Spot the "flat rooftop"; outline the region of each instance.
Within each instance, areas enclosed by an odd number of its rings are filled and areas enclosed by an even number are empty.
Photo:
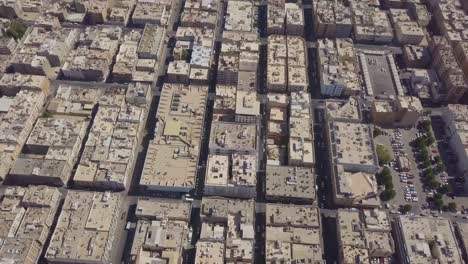
[[[151,141],[147,153],[142,177],[139,184],[153,188],[181,188],[185,190],[192,189],[195,185],[196,167],[197,166],[201,136],[207,97],[207,86],[190,86],[178,84],[165,84],[163,87],[156,116],[157,120],[155,135],[155,139]]]
[[[316,192],[315,191],[315,175],[312,168],[304,167],[280,166],[267,166],[266,171],[266,195],[274,198],[289,199],[300,199],[311,200],[315,199]]]
[[[107,192],[98,192],[74,191],[70,190],[66,197],[54,232],[45,256],[50,261],[65,260],[71,262],[77,261],[102,262],[109,261],[109,257],[111,248],[107,245],[113,245],[116,228],[116,221],[120,215],[120,206],[121,198],[120,194]]]
[[[367,94],[374,97],[384,99],[395,99],[397,95],[403,95],[403,91],[400,82],[399,76],[393,56],[390,52],[381,51],[359,50],[359,57],[364,77],[364,82],[367,90]]]
[[[371,132],[371,128],[369,125],[363,124],[344,122],[332,122],[330,125],[333,156],[338,164],[355,164],[373,166],[377,166],[377,161]]]
[[[351,97],[346,100],[327,100],[325,104],[326,104],[326,111],[330,119],[337,120],[343,119],[344,120],[352,120],[357,121],[361,119],[361,115],[360,111],[359,100],[355,97]]]
[[[460,251],[457,245],[457,241],[455,237],[453,226],[448,219],[425,217],[414,217],[402,215],[397,218],[397,225],[400,230],[400,237],[402,245],[405,248],[406,256],[410,263],[420,264],[425,263],[430,263],[435,257],[441,263],[465,263],[462,259]],[[435,251],[440,252],[437,256],[433,255]]]
[[[279,226],[307,227],[315,228],[319,228],[320,224],[319,213],[318,209],[316,207],[300,205],[284,204],[277,204],[267,203],[266,206],[266,225]]]
[[[245,124],[222,122],[213,122],[211,127],[210,140],[209,147],[210,145],[210,150],[214,150],[218,149],[224,151],[235,151],[244,152],[242,151],[254,152],[256,151],[256,147],[257,129],[255,124]]]
[[[166,219],[173,220],[186,221],[188,222],[190,218],[191,208],[191,204],[182,200],[166,199],[159,198],[157,199],[142,197],[138,199],[137,204],[137,208],[135,214],[138,218],[155,219],[162,220]]]

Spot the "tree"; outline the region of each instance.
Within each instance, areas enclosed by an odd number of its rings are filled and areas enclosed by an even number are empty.
[[[378,158],[379,164],[381,166],[385,165],[383,164],[388,164],[391,160],[391,156],[387,149],[382,145],[377,145],[376,150]]]
[[[434,206],[439,209],[440,209],[442,208],[444,204],[443,205],[443,200],[441,199],[435,199],[434,202]]]
[[[386,181],[385,184],[385,189],[394,189],[394,186],[392,180],[391,182],[391,178],[390,181]]]
[[[382,135],[382,131],[379,127],[375,126],[374,128],[373,135],[375,137],[379,137],[377,136]]]
[[[432,168],[431,167],[427,168],[424,172],[424,175],[425,177],[430,179],[434,177],[434,172]]]
[[[435,162],[437,163],[441,163],[441,157],[439,156],[435,156],[434,159]]]
[[[422,161],[425,162],[430,162],[427,151],[423,150],[421,150],[421,156],[420,156]]]
[[[378,185],[385,185],[386,181],[387,183],[390,178],[391,181],[391,172],[389,168],[388,167],[384,167],[381,172],[380,172],[376,174],[376,178]]]
[[[412,210],[412,206],[410,204],[406,204],[402,206],[401,205],[400,209],[399,209],[402,214],[405,214],[411,211]]]
[[[18,40],[22,38],[27,29],[26,25],[25,25],[19,20],[14,20],[10,23],[9,27],[6,32],[8,36],[12,37],[16,40]]]
[[[186,49],[184,49],[183,51],[182,49],[181,58],[182,60],[189,61],[191,56],[191,51]]]
[[[430,132],[431,130],[431,121],[429,120],[425,120],[420,123],[422,127],[426,132]]]
[[[427,159],[423,161],[423,164],[424,168],[430,168],[431,164],[430,160]]]
[[[435,142],[435,140],[431,133],[429,133],[429,134],[426,138],[426,145],[430,146],[431,145]]]
[[[396,194],[395,190],[391,189],[387,189],[385,190],[381,193],[380,197],[382,201],[386,202],[392,199],[396,196]]]
[[[439,188],[440,184],[440,182],[434,179],[430,180],[428,183],[428,187],[432,189],[434,189]]]
[[[457,210],[457,204],[454,202],[449,202],[448,205],[448,209],[452,212],[456,212]]]
[[[441,173],[446,171],[446,169],[445,165],[441,162],[439,162],[437,166],[437,171]]]
[[[416,146],[421,149],[422,148],[426,147],[425,141],[424,138],[420,137],[416,139]]]
[[[52,113],[51,113],[47,111],[43,112],[43,113],[41,117],[46,118],[51,118],[53,116]]]
[[[442,194],[438,193],[437,192],[434,196],[434,200],[441,200],[442,198]]]
[[[448,184],[443,184],[445,185],[441,185],[438,189],[438,193],[445,194],[446,194],[452,191],[452,186]]]

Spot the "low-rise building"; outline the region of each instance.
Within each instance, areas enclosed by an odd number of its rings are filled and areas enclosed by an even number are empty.
[[[182,258],[186,246],[190,243],[188,223],[190,219],[191,206],[190,203],[179,200],[163,199],[139,198],[137,204],[137,209],[135,213],[137,220],[136,232],[133,241],[130,253],[133,263],[150,263],[153,261],[158,261],[164,259],[172,263],[182,263]]]
[[[254,259],[255,229],[255,206],[253,200],[240,200],[221,198],[211,198],[203,197],[200,210],[202,224],[200,238],[197,244],[197,249],[195,263],[220,263],[218,261],[228,263],[235,262],[252,263]]]
[[[358,123],[362,118],[362,116],[359,98],[355,97],[350,97],[346,100],[327,100],[325,103],[326,116],[325,117],[329,122],[334,120],[339,121],[354,122]]]
[[[109,263],[111,259],[113,247],[116,243],[114,240],[117,235],[117,222],[120,217],[121,197],[119,193],[75,191],[70,190],[67,194],[60,214],[58,218],[56,227],[50,241],[48,249],[45,253],[45,257],[49,263]]]
[[[456,59],[461,60],[459,47],[457,54],[453,49],[450,42],[446,37],[442,38],[434,36],[429,46],[429,50],[431,51],[432,60],[431,67],[435,69],[439,77],[444,84],[446,91],[447,89],[446,95],[443,99],[450,103],[458,103],[460,100],[468,90],[468,82],[463,74],[463,67]]]
[[[156,119],[155,138],[150,143],[147,152],[144,168],[140,182],[140,186],[150,190],[184,192],[188,192],[194,188],[201,141],[202,131],[205,115],[205,110],[208,90],[206,86],[201,86],[174,84],[164,84],[161,94]]]
[[[238,73],[238,78],[236,96],[235,121],[239,123],[256,123],[260,116],[260,103],[257,97],[256,86],[256,72],[250,71],[243,71]]]
[[[268,38],[268,49],[267,86],[270,91],[281,92],[279,93],[306,91],[308,90],[308,77],[306,69],[307,64],[304,38],[293,36],[270,35]]]
[[[213,122],[211,128],[209,146],[210,153],[215,154],[230,154],[234,153],[243,154],[257,154],[257,128],[255,124],[247,124],[223,122]]]
[[[171,6],[166,5],[160,2],[149,2],[137,1],[131,19],[133,24],[139,26],[144,26],[152,24],[166,26],[171,16],[172,12]]]
[[[304,24],[305,26],[303,10],[302,6],[297,3],[285,3],[285,27],[286,33],[287,35],[302,36],[304,35]]]
[[[72,169],[78,158],[78,153],[82,146],[82,141],[85,136],[88,122],[81,118],[70,118],[57,117],[53,118],[39,118],[36,123],[19,157],[10,171],[6,179],[8,182],[26,184],[44,184],[58,186],[62,186],[66,185],[72,173]]]
[[[122,34],[122,28],[118,27],[110,26],[108,27],[88,27],[80,34],[79,45],[69,53],[67,58],[61,69],[64,78],[69,80],[92,81],[106,81],[110,73],[110,67],[113,61],[114,56],[117,52]]]
[[[51,79],[54,79],[58,77],[59,69],[65,62],[69,54],[78,40],[79,40],[80,30],[76,28],[56,28],[49,30],[39,26],[35,26],[28,30],[24,39],[17,48],[10,61],[10,67],[14,72],[23,74],[38,75],[46,76]]]
[[[376,207],[380,206],[380,201],[378,198],[378,185],[374,174],[359,171],[355,172],[345,171],[342,165],[337,165],[333,167],[332,178],[332,187],[334,198],[334,203],[339,206],[358,207]]]
[[[351,11],[349,7],[345,6],[344,2],[340,1],[330,1],[327,0],[323,1],[314,1],[314,19],[315,31],[318,37],[325,38],[347,38],[351,36],[352,28],[352,22]]]
[[[311,203],[316,199],[315,182],[315,174],[313,169],[308,167],[278,166],[267,165],[266,172],[266,188],[265,186],[266,199],[272,201],[295,202]]]
[[[450,147],[453,152],[456,159],[456,165],[459,173],[465,177],[468,177],[468,145],[466,144],[468,137],[468,106],[464,105],[456,104],[449,104],[448,106],[442,109],[442,118],[444,122],[445,133],[448,137]]]
[[[413,127],[417,122],[424,111],[420,101],[417,97],[407,96],[398,96],[395,101],[375,100],[371,107],[371,113],[373,120],[374,124],[383,127]]]
[[[290,263],[300,262],[307,263],[323,263],[322,254],[322,241],[320,223],[320,215],[317,208],[308,206],[275,204],[266,204],[266,228],[265,232],[266,236],[266,242],[265,257],[267,263],[279,262]]]
[[[119,47],[117,54],[115,58],[115,62],[113,65],[111,76],[114,82],[123,82],[127,83],[133,80],[133,72],[137,64],[137,55],[138,47],[142,34],[141,30],[133,29],[129,31],[124,33],[122,38],[122,42]]]
[[[49,94],[50,82],[45,76],[31,75],[25,75],[17,73],[7,73],[3,74],[0,80],[0,93],[5,96],[15,96],[21,89],[42,92],[45,94]]]
[[[189,84],[190,76],[190,63],[180,60],[176,60],[171,62],[170,61],[167,72],[168,81],[172,83],[174,83]]]
[[[339,252],[339,263],[352,264],[357,262],[364,263],[368,263],[373,258],[389,257],[395,253],[395,245],[390,230],[388,217],[385,212],[376,210],[374,211],[359,211],[355,210],[339,209],[337,215],[337,228]]]
[[[318,41],[318,50],[317,63],[320,79],[320,87],[322,95],[335,96],[342,96],[359,95],[362,91],[362,82],[358,72],[357,61],[353,41],[350,39],[338,39],[334,40],[328,39],[322,39]]]
[[[105,20],[105,24],[122,26],[126,26],[129,22],[131,13],[133,12],[135,5],[135,1],[117,0],[112,3],[112,7],[110,13],[109,12],[106,22]]]
[[[112,84],[102,87],[101,95],[97,100],[96,105],[91,106],[94,110],[92,116],[92,125],[88,134],[81,157],[73,179],[76,185],[101,189],[106,190],[122,190],[127,187],[136,159],[136,155],[147,115],[147,109],[149,101],[151,97],[151,89],[147,86],[142,88],[143,84],[125,86]]]
[[[403,59],[407,68],[422,68],[422,69],[426,68],[429,64],[431,60],[431,57],[428,49],[425,47],[413,45],[405,45],[403,48]]]
[[[35,122],[39,116],[43,107],[46,96],[43,92],[28,90],[21,90],[13,97],[4,96],[0,97],[2,104],[0,111],[0,176],[3,180],[9,170],[14,164],[14,162],[20,153],[24,144],[25,144],[28,136],[32,130]]]
[[[311,115],[311,100],[309,94],[304,92],[295,92],[291,93],[290,100],[289,115],[290,113],[289,126],[288,155],[288,164],[291,166],[312,166],[315,162],[312,127],[313,125]]]
[[[225,197],[256,198],[257,168],[257,159],[255,155],[231,154],[233,155],[209,155],[208,157],[204,191],[205,195],[217,195]]]
[[[396,240],[398,247],[399,257],[399,262],[403,264],[411,264],[427,263],[435,260],[440,263],[464,263],[455,235],[455,231],[450,221],[447,219],[427,217],[416,217],[403,215],[398,217],[395,224],[396,234]]]
[[[399,9],[391,8],[389,14],[395,30],[395,35],[399,43],[404,45],[409,44],[417,45],[421,43],[425,36],[423,29],[419,26],[417,22],[412,20],[409,13],[409,9]]]
[[[58,208],[61,195],[57,188],[42,186],[32,186],[27,188],[19,187],[7,187],[2,194],[2,200],[0,204],[2,212],[0,220],[2,226],[0,234],[1,243],[0,250],[0,262],[7,263],[17,263],[32,264],[37,263],[51,231],[53,221]]]
[[[358,42],[382,44],[383,43],[389,43],[393,40],[394,36],[392,27],[389,19],[385,11],[378,8],[372,5],[367,1],[360,1],[356,2],[352,2],[350,6],[351,6],[352,17],[353,27],[353,32],[354,40]]]
[[[468,37],[466,33],[466,23],[467,19],[466,12],[466,5],[464,1],[456,0],[452,1],[429,1],[428,7],[431,11],[432,16],[435,27],[440,31],[441,35],[446,36],[451,43],[455,44],[459,41],[468,40]]]
[[[468,256],[468,224],[463,222],[457,222],[452,224],[454,225],[456,232],[456,236],[459,242],[459,247],[463,258],[466,262],[466,260]]]
[[[412,93],[416,95],[420,99],[421,103],[431,101],[436,103],[441,101],[440,91],[443,90],[443,84],[440,82],[436,72],[431,69],[420,69],[410,68],[406,70],[409,74],[408,79]]]
[[[228,14],[225,19],[224,30],[227,31],[235,31],[254,32],[255,28],[254,19],[254,6],[253,2],[247,1],[230,1],[227,5],[226,15]]]
[[[359,172],[376,173],[379,168],[375,151],[371,127],[366,124],[362,124],[346,122],[335,122],[329,122],[327,126],[328,132],[330,151],[329,155],[333,164],[342,165],[344,170],[354,172]]]

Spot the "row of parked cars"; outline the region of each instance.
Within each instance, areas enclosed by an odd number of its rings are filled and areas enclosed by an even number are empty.
[[[408,184],[410,185],[405,186],[405,200],[409,202],[417,202],[419,201],[417,192],[415,186],[412,184]]]

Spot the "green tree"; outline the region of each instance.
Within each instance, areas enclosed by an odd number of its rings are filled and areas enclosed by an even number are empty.
[[[381,172],[376,174],[376,178],[378,185],[385,185],[386,187],[386,189],[393,189],[393,185],[391,171],[386,167],[384,167]]]
[[[426,132],[430,132],[431,130],[431,121],[429,120],[425,120],[420,123],[422,127]]]
[[[427,168],[424,172],[424,175],[425,177],[430,179],[434,177],[434,172],[432,168],[431,167]]]
[[[434,199],[434,204],[437,209],[441,209],[442,208],[444,204],[442,199]]]
[[[429,134],[426,138],[426,145],[430,146],[431,145],[436,142],[435,141],[435,140],[431,133],[429,133]]]
[[[379,137],[377,136],[382,135],[382,131],[379,127],[375,126],[374,128],[373,135],[375,137]]]
[[[379,164],[381,166],[385,165],[383,164],[388,164],[391,160],[391,155],[387,149],[382,145],[377,145],[376,150],[378,158]]]
[[[41,117],[46,118],[51,118],[53,116],[52,113],[51,113],[47,111],[45,111],[41,116]]]
[[[438,193],[445,194],[450,193],[452,190],[452,186],[449,184],[443,184],[445,185],[441,185],[438,189],[438,191],[437,189]]]
[[[431,179],[428,183],[428,187],[432,189],[436,189],[440,187],[440,182],[434,179]]]
[[[400,209],[399,209],[402,214],[405,214],[411,211],[412,210],[412,206],[410,204],[406,204],[402,206],[401,205]]]
[[[431,164],[430,160],[427,159],[423,161],[423,164],[424,168],[430,168]]]
[[[428,154],[426,150],[420,150],[420,157],[423,162],[425,161],[429,161],[429,159]]]
[[[191,56],[191,51],[187,49],[183,49],[185,50],[182,50],[181,57],[182,60],[189,61]]]
[[[385,184],[385,189],[394,189],[394,185],[392,181],[390,180],[391,181],[386,181]]]
[[[448,205],[448,210],[450,210],[452,212],[456,212],[457,210],[457,204],[454,202],[449,202]]]
[[[441,157],[439,156],[435,156],[434,159],[436,163],[440,163],[441,161]]]
[[[444,162],[439,162],[437,166],[437,171],[441,173],[446,171],[446,168],[444,164],[442,163]]]
[[[416,146],[421,150],[426,148],[427,147],[424,138],[420,137],[416,139]]]
[[[6,32],[8,36],[12,37],[16,40],[18,40],[22,38],[27,29],[26,25],[21,21],[19,20],[14,20],[10,23],[9,27]]]
[[[396,195],[396,194],[395,190],[391,189],[387,189],[385,190],[381,193],[380,197],[382,201],[386,202],[393,199]]]

